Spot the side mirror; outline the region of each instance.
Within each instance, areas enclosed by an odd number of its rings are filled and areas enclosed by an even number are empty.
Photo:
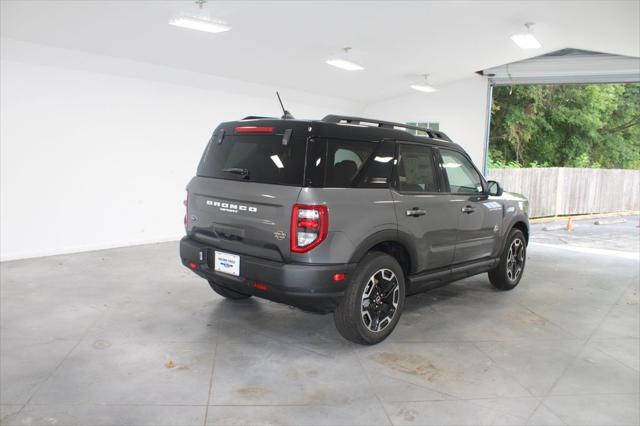
[[[500,196],[503,194],[503,190],[499,183],[495,181],[488,181],[488,189],[489,195],[496,196]]]

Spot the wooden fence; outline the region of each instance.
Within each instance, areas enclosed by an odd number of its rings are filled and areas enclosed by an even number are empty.
[[[640,210],[640,170],[600,169],[576,168],[523,168],[519,169],[489,169],[488,179],[498,181],[505,191],[520,193],[529,198],[530,204],[530,217],[539,217],[565,215],[619,212]]]

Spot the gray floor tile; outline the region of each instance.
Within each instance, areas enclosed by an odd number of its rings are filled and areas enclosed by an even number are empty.
[[[66,426],[105,426],[118,425],[141,426],[162,426],[169,425],[196,426],[203,425],[206,406],[165,406],[125,405],[57,405],[52,406],[46,405],[30,405],[24,408],[21,412],[8,415],[2,418],[1,424],[5,426],[49,426],[53,425]]]
[[[463,398],[525,397],[531,395],[528,391],[485,355],[472,343],[383,343],[376,346],[362,349],[359,355],[367,372],[380,372],[380,381],[384,381],[384,376],[389,376],[409,382],[452,397]]]
[[[545,405],[568,425],[610,425],[614,426],[633,425],[638,425],[640,422],[639,401],[640,395],[636,394],[630,395],[610,395],[588,396],[554,396],[548,397],[545,401]]]
[[[478,342],[477,346],[520,384],[535,396],[543,396],[547,394],[556,381],[575,358],[582,351],[584,344],[579,340],[559,340],[537,341],[520,340],[512,342]]]
[[[593,344],[589,344],[561,377],[550,392],[551,395],[609,394],[630,393],[640,393],[640,375],[638,371],[624,365],[617,360],[601,351]]]
[[[640,345],[637,339],[607,339],[605,340],[593,340],[591,343],[592,345],[608,355],[614,358],[624,365],[637,371],[640,371]]]
[[[72,340],[52,340],[48,342],[31,342],[23,340],[3,339],[0,346],[0,404],[25,404],[33,394],[39,385],[49,377],[77,343]]]
[[[320,426],[361,425],[366,426],[391,425],[382,405],[376,400],[369,401],[359,401],[346,404],[332,405],[278,406],[210,406],[208,412],[207,425],[263,425]]]
[[[150,342],[140,343],[87,339],[80,344],[67,358],[53,376],[42,385],[30,402],[37,404],[59,405],[72,404],[165,404],[169,405],[184,404],[206,405],[214,353],[214,343],[204,343]]]
[[[0,395],[2,424],[52,423],[66,424],[202,424],[208,408],[210,424],[388,424],[387,413],[397,424],[629,424],[638,423],[638,282],[640,265],[627,260],[530,247],[527,271],[518,288],[510,292],[495,292],[483,274],[408,300],[406,310],[391,338],[372,348],[345,342],[335,330],[332,315],[314,315],[263,300],[228,301],[215,294],[204,282],[178,263],[176,242],[22,261],[0,263]],[[545,394],[554,382],[553,394],[541,406],[538,396]],[[210,407],[206,407],[213,367]],[[31,401],[21,413],[22,404],[32,395]],[[170,359],[174,368],[164,367]]]
[[[215,365],[213,386],[210,403],[214,405],[223,405],[306,404],[310,405],[327,404],[343,404],[347,402],[372,398],[367,379],[355,355],[349,350],[333,350],[325,344],[317,344],[310,348],[303,348],[297,345],[266,341],[259,345],[251,343],[231,343],[218,345]]]
[[[624,304],[614,306],[612,310],[608,314],[593,336],[593,339],[636,339],[640,338],[640,308],[636,305],[631,305]]]
[[[492,408],[487,401],[465,400],[456,400],[452,401],[435,401],[411,402],[385,403],[387,411],[394,425],[454,425],[458,426],[465,425],[509,425],[524,424],[526,420],[526,411],[523,417],[521,409],[511,413],[500,407]],[[527,405],[531,408],[527,411],[532,411],[535,407],[536,401],[531,399]]]
[[[544,404],[540,404],[536,410],[531,417],[527,420],[527,426],[563,426],[567,424],[558,416],[554,413]]]
[[[118,303],[103,316],[88,333],[87,338],[114,340],[125,340],[139,342],[147,341],[156,342],[163,341],[186,342],[195,342],[199,341],[210,342],[214,340],[224,304],[215,299],[196,303],[182,296],[177,296],[172,301],[169,296],[165,300],[152,302],[130,301]]]

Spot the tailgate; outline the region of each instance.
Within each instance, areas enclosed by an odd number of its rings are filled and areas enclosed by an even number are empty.
[[[289,259],[290,252],[289,231],[292,208],[296,202],[301,191],[300,187],[203,177],[194,177],[187,187],[189,192],[187,233],[194,239],[234,253],[243,254],[276,261],[285,261]]]

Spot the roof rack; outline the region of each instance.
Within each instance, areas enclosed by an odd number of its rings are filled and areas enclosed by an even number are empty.
[[[275,117],[251,116],[247,116],[243,118],[242,117],[241,121],[248,120],[265,119],[279,119]]]
[[[426,133],[431,138],[438,139],[450,142],[452,141],[445,133],[438,131],[432,129],[393,122],[379,120],[359,117],[335,115],[326,115],[321,121],[329,123],[340,124],[367,125],[390,129],[407,129],[414,130]]]

